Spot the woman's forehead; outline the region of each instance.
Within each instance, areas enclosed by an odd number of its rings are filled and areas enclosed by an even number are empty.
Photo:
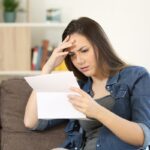
[[[83,35],[76,33],[72,34],[71,33],[69,40],[75,40],[77,42],[83,42],[81,41],[85,42],[88,42],[87,38]]]
[[[75,33],[75,34],[70,35],[69,41],[71,41],[73,45],[69,48],[68,47],[68,51],[75,51],[79,50],[84,47],[89,47],[91,45],[89,41],[87,40],[85,36]]]

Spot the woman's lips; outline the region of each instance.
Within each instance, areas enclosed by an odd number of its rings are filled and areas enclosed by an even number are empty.
[[[84,72],[88,71],[89,70],[89,66],[84,67],[80,68],[81,71]]]

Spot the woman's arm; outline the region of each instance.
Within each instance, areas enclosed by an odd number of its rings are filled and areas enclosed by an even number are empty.
[[[142,146],[144,142],[144,134],[142,128],[137,124],[139,123],[132,122],[120,117],[97,103],[86,93],[80,89],[76,88],[72,88],[72,91],[77,93],[81,96],[73,95],[69,95],[70,102],[72,103],[77,110],[83,113],[87,116],[91,118],[93,118],[100,121],[102,123],[118,137],[123,141],[129,144],[137,146]]]
[[[100,106],[96,108],[95,114],[95,118],[101,122],[110,130],[118,137],[123,141],[129,144],[137,146],[142,146],[144,143],[144,133],[142,129],[139,124],[131,121],[125,120],[127,119],[122,118],[115,114],[103,107]]]
[[[25,109],[24,122],[24,123],[27,128],[31,128],[31,129],[37,126],[38,122],[37,111],[37,103],[36,92],[34,91],[33,90],[30,96]],[[51,72],[53,69],[51,68],[50,70],[50,67],[46,67],[49,65],[47,64],[46,63],[42,69],[42,74],[46,74]]]
[[[27,103],[25,110],[24,120],[24,124],[27,128],[31,128],[30,129],[35,127],[35,125],[36,127],[38,123],[37,110],[36,95],[35,91],[32,91],[32,92]]]
[[[48,74],[52,72],[54,68],[61,64],[68,53],[69,52],[63,52],[63,49],[65,49],[72,46],[72,41],[67,41],[69,40],[69,36],[67,36],[65,40],[55,49],[54,50],[51,56],[43,67],[42,70],[42,74]],[[30,96],[25,109],[24,122],[25,126],[28,128],[32,128],[36,127],[38,123],[37,110],[37,108],[36,93],[37,92],[33,91]]]

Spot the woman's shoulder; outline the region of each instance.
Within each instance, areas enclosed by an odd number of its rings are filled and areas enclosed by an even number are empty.
[[[145,81],[150,82],[150,74],[147,69],[141,66],[129,66],[125,68],[119,72],[119,82],[126,84],[132,87],[138,80],[139,82],[139,79],[143,81]]]
[[[113,77],[113,81],[116,81],[114,85],[114,87],[121,87],[122,89],[126,89],[125,88],[130,90],[131,91],[136,87],[134,86],[139,86],[141,90],[142,88],[143,90],[144,86],[150,88],[150,75],[146,68],[139,66],[127,66],[127,67],[123,69],[118,73],[114,76]],[[111,80],[112,82],[112,79]]]
[[[148,70],[145,68],[141,66],[128,66],[126,67],[122,70],[120,71],[120,75],[132,77],[133,75],[134,78],[142,76],[144,74],[149,74]]]

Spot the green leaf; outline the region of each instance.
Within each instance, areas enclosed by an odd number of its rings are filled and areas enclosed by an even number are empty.
[[[11,12],[16,11],[16,9],[17,9],[19,5],[19,1],[17,0],[3,0],[3,3],[4,11]]]

